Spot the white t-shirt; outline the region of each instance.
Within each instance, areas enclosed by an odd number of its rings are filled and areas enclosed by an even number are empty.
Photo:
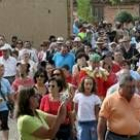
[[[91,121],[96,120],[95,111],[95,105],[99,105],[101,104],[101,100],[100,99],[97,95],[93,94],[92,94],[88,96],[87,96],[82,93],[76,93],[73,99],[74,103],[78,103],[78,110],[77,117],[78,121]]]

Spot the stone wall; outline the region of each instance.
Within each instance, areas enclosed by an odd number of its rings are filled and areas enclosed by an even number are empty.
[[[41,41],[47,39],[49,35],[56,35],[56,36],[60,35],[66,37],[67,37],[68,33],[68,21],[67,2],[69,0],[0,0],[0,34],[4,34],[9,41],[12,35],[17,35],[20,39],[27,40],[31,40],[36,48],[39,45]]]

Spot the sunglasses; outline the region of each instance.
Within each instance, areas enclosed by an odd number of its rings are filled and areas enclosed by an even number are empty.
[[[46,77],[43,75],[39,75],[35,76],[38,78],[38,77],[42,78]]]
[[[53,88],[56,86],[54,85],[48,85],[48,88],[52,87]]]
[[[54,73],[56,74],[53,74],[53,76],[60,76],[62,74],[58,73]]]

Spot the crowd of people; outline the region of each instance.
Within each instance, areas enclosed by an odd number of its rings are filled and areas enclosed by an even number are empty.
[[[2,140],[9,140],[9,134],[8,117],[16,119],[19,135],[21,140],[38,140],[42,139],[61,140],[131,140],[129,139],[139,140],[140,127],[140,43],[140,23],[137,21],[131,30],[117,21],[114,26],[110,23],[103,22],[96,26],[86,23],[81,23],[75,20],[73,27],[73,35],[66,39],[63,37],[56,37],[52,34],[48,40],[43,41],[38,48],[34,47],[31,41],[25,41],[17,37],[19,36],[13,36],[10,43],[8,43],[3,35],[0,35],[0,127],[2,134]]]

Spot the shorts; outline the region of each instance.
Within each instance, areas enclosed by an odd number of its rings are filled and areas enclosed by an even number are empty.
[[[0,130],[4,131],[9,130],[8,123],[8,117],[9,111],[7,110],[3,111],[0,111]]]

